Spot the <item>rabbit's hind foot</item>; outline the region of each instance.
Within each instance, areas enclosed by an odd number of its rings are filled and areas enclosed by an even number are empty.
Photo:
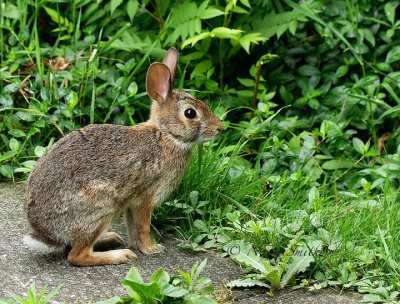
[[[126,264],[131,262],[137,259],[137,256],[131,250],[127,249],[110,250],[103,252],[90,252],[91,250],[86,249],[78,253],[73,247],[68,256],[68,261],[72,264],[79,266],[96,266],[114,264]]]
[[[101,252],[93,252],[93,247],[97,239],[100,240],[100,245],[102,239],[110,239],[119,240],[113,233],[106,233],[101,237],[94,237],[88,234],[82,234],[77,236],[74,241],[70,252],[67,259],[72,264],[79,266],[96,266],[114,264],[124,264],[129,263],[137,259],[137,257],[132,251],[128,249],[124,249],[112,250]]]
[[[94,251],[104,251],[112,248],[116,248],[122,246],[124,243],[123,239],[116,233],[114,232],[106,232],[98,239],[93,247]]]

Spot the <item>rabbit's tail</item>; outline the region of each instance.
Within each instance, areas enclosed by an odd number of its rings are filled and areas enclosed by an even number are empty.
[[[32,250],[40,253],[45,254],[56,252],[62,250],[62,247],[60,247],[60,244],[56,243],[38,236],[34,233],[30,233],[32,234],[25,235],[23,238],[23,242]]]

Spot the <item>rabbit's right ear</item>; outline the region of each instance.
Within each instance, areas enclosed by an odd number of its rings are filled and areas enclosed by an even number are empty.
[[[177,65],[179,56],[177,51],[175,48],[171,47],[167,52],[162,62],[163,63],[168,67],[171,73],[171,84],[172,88],[174,86],[174,82]]]
[[[164,103],[172,90],[171,85],[171,73],[169,69],[165,64],[161,63],[153,63],[149,68],[147,73],[146,84],[146,90],[150,98],[160,103]]]

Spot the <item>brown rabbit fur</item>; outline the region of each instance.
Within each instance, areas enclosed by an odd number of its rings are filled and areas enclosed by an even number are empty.
[[[72,264],[84,266],[127,263],[138,258],[130,249],[122,249],[97,252],[93,250],[120,246],[124,241],[115,233],[106,231],[113,218],[121,212],[125,211],[130,247],[135,248],[146,254],[160,253],[164,248],[160,245],[155,245],[150,236],[150,223],[151,213],[156,204],[161,203],[181,179],[189,161],[191,148],[198,143],[207,141],[217,136],[222,130],[222,124],[205,103],[185,92],[172,89],[178,58],[177,49],[171,48],[167,53],[162,63],[153,63],[147,73],[146,90],[153,102],[149,121],[131,127],[107,124],[99,125],[90,125],[69,134],[54,144],[38,161],[27,180],[25,192],[25,213],[34,231],[26,242],[37,243],[42,242],[49,246],[70,247],[68,259]]]

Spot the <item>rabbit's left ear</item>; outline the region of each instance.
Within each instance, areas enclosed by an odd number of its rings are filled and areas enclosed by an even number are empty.
[[[164,64],[169,68],[171,76],[170,80],[171,82],[171,88],[175,87],[174,86],[175,73],[176,71],[178,60],[178,53],[176,49],[172,47],[167,51],[167,52],[162,62]]]
[[[166,102],[167,98],[171,93],[172,89],[171,88],[171,74],[169,68],[165,64],[161,63],[153,63],[149,68],[147,73],[146,84],[146,90],[150,98],[162,104]]]

